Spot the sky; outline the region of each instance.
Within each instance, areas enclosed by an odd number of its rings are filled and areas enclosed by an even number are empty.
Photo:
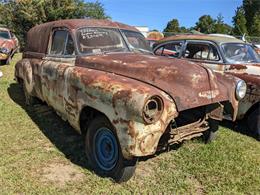
[[[170,20],[174,18],[178,19],[180,26],[184,26],[187,28],[195,25],[198,20],[200,16],[207,14],[215,18],[221,13],[224,18],[224,22],[232,26],[232,18],[235,14],[235,11],[237,7],[242,5],[242,0],[99,0],[104,6],[106,13],[115,21],[121,22],[129,25],[136,26],[147,26],[151,30],[156,29],[162,31]],[[94,2],[97,0],[87,0],[87,2]]]

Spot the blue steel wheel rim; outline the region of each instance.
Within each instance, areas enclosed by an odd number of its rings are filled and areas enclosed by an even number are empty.
[[[118,150],[119,150],[117,141],[112,131],[109,129],[105,127],[102,127],[98,129],[95,135],[94,140],[95,147],[94,148],[94,153],[95,159],[98,165],[102,170],[106,171],[110,171],[116,166],[118,159],[118,154],[119,154]]]

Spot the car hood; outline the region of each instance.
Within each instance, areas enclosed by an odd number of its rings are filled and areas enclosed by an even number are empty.
[[[6,48],[10,50],[12,50],[12,49],[14,45],[13,41],[12,40],[0,38],[0,48]]]
[[[253,84],[259,86],[260,86],[260,63],[249,63],[247,64],[243,64],[227,65],[226,68],[227,73],[231,74],[240,78],[244,80],[249,84]]]
[[[222,79],[222,75],[217,75],[210,70],[200,65],[180,59],[169,59],[157,56],[132,53],[110,53],[112,54],[89,56],[79,56],[76,60],[76,66],[86,67],[113,73],[144,82],[154,86],[164,91],[173,98],[179,111],[214,103],[216,102],[229,100],[231,95],[230,90],[234,94],[234,81],[233,77],[225,76],[225,79]],[[229,91],[225,85],[230,86]]]

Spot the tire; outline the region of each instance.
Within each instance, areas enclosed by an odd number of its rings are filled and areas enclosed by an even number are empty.
[[[203,133],[203,137],[206,144],[210,143],[216,139],[217,130],[219,129],[219,121],[213,119],[209,119],[208,121],[209,125],[209,129]]]
[[[136,163],[136,159],[132,160],[125,160],[123,157],[118,139],[112,126],[108,120],[105,116],[98,116],[91,121],[87,129],[87,132],[85,138],[85,151],[90,165],[93,170],[99,175],[103,177],[110,177],[115,181],[119,183],[127,181],[132,177],[135,171]]]
[[[257,140],[260,141],[260,105],[258,105],[258,106],[255,110],[251,112],[247,118],[247,123],[249,128],[251,132],[255,134]]]

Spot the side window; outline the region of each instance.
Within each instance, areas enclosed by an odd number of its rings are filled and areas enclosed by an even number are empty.
[[[218,54],[217,49],[213,45],[205,43],[188,43],[185,51],[184,56],[186,58],[202,60],[216,61],[220,60],[220,58]]]
[[[183,43],[181,42],[173,42],[175,43],[170,43],[166,44],[163,46],[157,49],[155,52],[156,55],[168,56],[173,57],[179,57],[179,55],[181,51]]]
[[[74,43],[72,38],[70,34],[68,34],[66,47],[65,50],[65,55],[74,55],[75,54]]]
[[[154,53],[156,54],[154,55],[162,55],[162,54],[164,47],[162,47],[164,46],[160,47],[157,49],[156,50]]]
[[[49,53],[52,55],[73,55],[75,54],[74,43],[72,38],[70,34],[65,30],[57,30],[53,32],[52,39],[50,51]]]

